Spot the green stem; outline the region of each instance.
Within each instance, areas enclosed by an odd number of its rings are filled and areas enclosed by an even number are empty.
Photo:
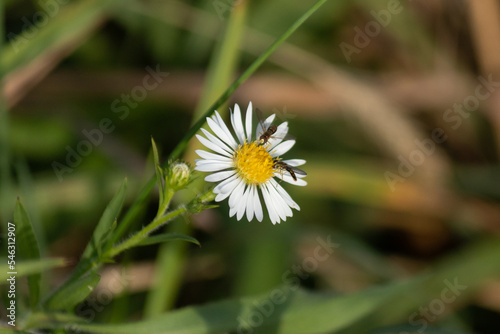
[[[189,129],[187,133],[181,141],[171,153],[169,159],[173,160],[177,159],[186,147],[188,142],[198,131],[202,127],[206,121],[206,117],[208,117],[229,98],[234,91],[259,68],[264,62],[277,48],[281,44],[311,16],[320,6],[324,4],[327,0],[320,0],[307,11],[288,29],[263,52],[247,69],[247,70],[236,79],[219,98],[218,100],[213,103],[197,122]]]
[[[142,188],[138,196],[121,221],[112,237],[111,243],[113,244],[123,237],[131,225],[142,211],[144,207],[150,193],[153,189],[156,183],[156,179],[153,175],[148,181]]]
[[[120,253],[126,250],[135,246],[142,241],[147,238],[150,233],[161,226],[177,216],[187,212],[186,206],[181,206],[181,207],[163,216],[155,218],[151,223],[131,237],[120,244],[113,248],[107,253],[105,257],[113,258]]]
[[[167,210],[172,198],[175,193],[176,192],[171,189],[166,189],[166,190],[163,197],[163,201],[164,202],[160,203],[156,217],[162,217]]]

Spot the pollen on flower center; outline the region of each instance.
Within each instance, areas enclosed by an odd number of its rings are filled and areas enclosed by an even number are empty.
[[[242,145],[236,150],[234,159],[235,167],[239,175],[245,180],[247,184],[263,184],[273,176],[273,159],[270,154],[266,151],[265,147],[254,142],[250,143],[246,143]]]

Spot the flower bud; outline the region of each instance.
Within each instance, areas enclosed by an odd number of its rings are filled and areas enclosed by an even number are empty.
[[[166,181],[167,187],[175,190],[179,190],[184,188],[190,183],[191,179],[191,169],[189,165],[183,162],[174,162],[167,167],[166,176]]]

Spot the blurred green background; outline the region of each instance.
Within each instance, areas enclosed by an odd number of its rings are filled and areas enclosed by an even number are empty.
[[[433,273],[433,267],[453,262],[448,258],[500,231],[500,168],[498,164],[500,127],[500,1],[329,1],[308,20],[231,97],[219,111],[226,115],[235,102],[244,108],[250,103],[267,113],[277,113],[278,122],[287,121],[297,143],[288,158],[306,158],[307,187],[284,186],[302,209],[287,221],[273,227],[267,218],[263,222],[229,219],[227,203],[187,219],[175,220],[168,229],[191,233],[203,246],[174,242],[165,247],[152,246],[135,249],[102,270],[100,286],[118,270],[128,278],[92,320],[108,324],[141,319],[162,310],[263,293],[286,283],[282,274],[314,255],[319,238],[333,240],[339,248],[300,279],[300,285],[309,290],[351,294],[382,284]],[[169,1],[89,1],[4,1],[4,41],[1,58],[4,97],[1,116],[1,226],[10,221],[17,196],[21,197],[30,213],[43,256],[68,258],[70,265],[48,273],[44,283],[48,289],[61,283],[83,251],[101,214],[124,177],[128,177],[127,208],[141,186],[154,172],[150,158],[152,136],[165,159],[196,119],[265,48],[313,4],[308,1]],[[384,309],[389,321],[372,317],[373,328],[400,323],[407,332],[424,328],[408,320],[415,311],[425,323],[477,333],[498,333],[500,326],[499,268],[475,280],[473,289],[431,316],[421,316],[419,309],[439,297],[444,282],[435,290],[421,289],[426,302],[410,307],[410,312],[390,318],[396,306]],[[157,197],[154,193],[134,227],[139,228],[155,215]],[[174,264],[165,275],[175,279],[166,287],[158,280],[163,256],[171,256]],[[151,306],[154,294],[168,295],[158,307]],[[183,158],[194,164],[193,142]],[[92,133],[97,144],[85,147],[86,133]],[[500,265],[480,258],[478,262],[495,268]],[[464,262],[463,281],[473,266]],[[146,79],[154,71],[163,73],[154,80]],[[56,172],[69,162],[75,165]],[[70,157],[74,149],[81,158]]]

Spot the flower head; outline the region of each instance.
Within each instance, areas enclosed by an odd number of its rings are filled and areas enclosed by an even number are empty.
[[[285,121],[277,127],[273,126],[272,131],[268,131],[275,117],[274,113],[256,127],[255,137],[253,137],[252,106],[251,101],[246,112],[244,125],[240,107],[236,104],[230,118],[235,137],[230,131],[217,111],[212,117],[207,117],[207,123],[214,134],[202,128],[201,130],[206,137],[197,135],[198,140],[212,152],[197,149],[196,153],[203,159],[197,159],[195,170],[212,173],[204,178],[209,182],[221,182],[212,190],[217,195],[215,201],[221,201],[229,197],[230,217],[235,215],[239,221],[245,213],[250,222],[254,216],[261,222],[263,218],[263,212],[260,197],[264,200],[271,222],[275,224],[293,215],[291,208],[301,210],[285,190],[274,178],[276,177],[286,182],[296,185],[303,186],[307,184],[302,178],[306,174],[294,167],[306,163],[303,159],[281,160],[280,156],[288,152],[295,143],[295,140],[283,140],[288,132],[288,125]]]

